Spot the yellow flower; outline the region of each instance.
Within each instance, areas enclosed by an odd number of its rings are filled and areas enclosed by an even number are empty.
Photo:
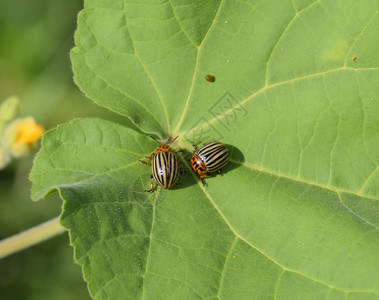
[[[37,145],[39,140],[44,132],[44,128],[40,125],[36,123],[33,117],[28,117],[16,119],[12,121],[17,113],[19,106],[19,99],[15,96],[11,96],[0,105],[0,169],[4,168],[11,162],[13,158],[17,158],[28,155]]]
[[[2,140],[2,145],[12,157],[18,158],[24,156],[28,155],[36,146],[44,131],[44,128],[40,125],[36,123],[33,117],[27,117],[14,120],[6,127]]]
[[[15,143],[16,145],[23,143],[27,145],[31,150],[35,141],[39,140],[44,132],[44,128],[40,125],[36,123],[34,119],[31,117],[29,117],[22,120],[24,121],[19,123],[21,124],[16,125],[16,129],[18,133],[17,136]]]

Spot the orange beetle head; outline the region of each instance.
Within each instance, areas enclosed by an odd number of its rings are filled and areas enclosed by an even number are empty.
[[[174,152],[170,147],[168,144],[161,144],[158,148],[154,153],[155,154],[162,152]]]

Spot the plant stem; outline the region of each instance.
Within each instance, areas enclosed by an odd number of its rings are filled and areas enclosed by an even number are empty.
[[[44,241],[57,235],[62,233],[67,230],[59,224],[59,216],[48,221],[29,229],[25,231],[0,241],[0,259],[17,252]]]

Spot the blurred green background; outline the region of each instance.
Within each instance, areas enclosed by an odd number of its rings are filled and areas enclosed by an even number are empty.
[[[38,1],[18,0],[0,0],[0,103],[11,95],[17,95],[21,100],[21,116],[32,116],[47,129],[54,128],[58,124],[80,117],[98,117],[121,123],[127,122],[120,117],[95,105],[91,100],[85,98],[73,82],[69,53],[74,44],[74,35],[77,14],[82,8],[84,2],[71,0],[42,0]],[[81,271],[80,267],[74,263],[73,250],[69,244],[68,233],[59,236],[33,247],[0,260],[0,299],[39,299],[57,299],[90,299]],[[38,202],[32,202],[30,198],[31,184],[27,178],[32,166],[33,156],[13,161],[6,169],[0,171],[0,240],[46,221],[60,214],[62,202],[56,193]]]

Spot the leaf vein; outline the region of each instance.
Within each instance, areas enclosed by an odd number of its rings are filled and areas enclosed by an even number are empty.
[[[316,3],[320,2],[317,0],[305,8],[298,12],[297,12],[295,6],[294,9],[294,14],[293,16],[284,29],[272,48],[266,64],[265,83],[266,87],[268,84],[269,69],[270,65],[271,59],[277,47],[280,43],[283,38],[286,34],[288,30],[291,26],[299,14],[303,13],[306,9],[308,9]]]
[[[204,299],[204,297],[199,294],[196,289],[190,286],[187,282],[180,280],[176,278],[172,278],[166,277],[160,274],[158,274],[154,272],[149,271],[148,273],[163,279],[176,281],[177,282],[183,285],[193,292],[199,299]]]
[[[333,145],[330,151],[329,156],[329,179],[327,184],[330,185],[332,181],[332,172],[333,158],[333,154],[336,148],[339,135],[340,135],[340,123],[341,125],[340,117],[333,107],[332,105],[332,101],[330,97],[327,89],[326,86],[325,76],[323,76],[323,86],[325,93],[327,99],[329,103],[329,106],[337,116],[337,135],[333,142]]]
[[[94,76],[102,81],[111,88],[123,95],[129,99],[134,102],[141,107],[148,113],[152,116],[153,120],[154,118],[159,124],[160,122],[157,118],[143,103],[143,101],[139,101],[133,97],[129,95],[124,91],[123,91],[109,83],[106,79],[98,75],[95,71],[95,70],[90,67],[90,66],[86,61],[86,64],[88,68],[94,75]],[[115,111],[117,113],[128,117],[128,116],[118,111]],[[112,108],[111,110],[114,111],[114,110]],[[101,104],[98,105],[102,106]]]
[[[276,299],[277,297],[277,293],[279,285],[280,282],[283,276],[286,271],[287,270],[282,270],[282,271],[279,275],[276,282],[273,295],[273,299]]]
[[[197,49],[196,61],[194,71],[190,88],[183,111],[176,127],[174,131],[179,131],[181,125],[186,115],[189,106],[190,100],[192,96],[195,80],[198,68],[199,61],[200,51],[204,43],[204,42],[208,36],[208,34],[211,30],[215,20],[217,17],[219,12],[222,5],[223,0],[221,0],[218,8],[213,21],[207,32],[204,37]]]
[[[225,270],[227,262],[227,261],[233,250],[235,245],[238,240],[238,238],[236,237],[231,244],[228,252],[225,257],[224,263],[220,272],[221,274],[220,278],[219,285],[216,297],[219,299],[220,299],[220,293],[222,288],[223,280],[223,275],[225,274]]]
[[[272,176],[284,178],[293,181],[302,183],[319,187],[336,193],[341,192],[343,192],[361,197],[379,201],[379,198],[362,194],[358,192],[351,191],[344,189],[326,185],[318,183],[297,177],[295,177],[270,170],[259,167],[255,165],[251,165],[244,162],[236,161],[232,159],[230,161],[233,163],[239,164],[250,169],[272,175]]]
[[[362,28],[359,34],[356,36],[351,45],[347,51],[346,57],[345,59],[344,66],[346,67],[348,59],[349,56],[350,58],[351,52],[351,51],[355,45],[360,36],[364,33],[370,23],[372,23],[374,19],[378,13],[378,11],[376,11],[372,16],[366,25],[362,27]]]
[[[217,251],[216,250],[202,247],[195,248],[185,247],[177,245],[174,244],[164,240],[153,237],[153,240],[160,242],[173,247],[179,249],[179,252],[181,249],[185,250],[202,251],[208,251],[215,254],[219,255],[223,257],[225,256],[225,254]]]
[[[238,109],[243,105],[249,102],[249,101],[271,89],[288,84],[291,84],[295,82],[305,80],[311,78],[316,78],[320,76],[324,76],[326,74],[342,71],[351,70],[367,71],[368,70],[379,70],[379,67],[371,68],[360,68],[342,67],[322,72],[319,72],[287,80],[273,84],[268,86],[264,86],[250,95],[244,99],[242,99],[239,103],[227,110],[222,114],[216,115],[218,116],[210,120],[205,123],[200,124],[196,127],[191,130],[185,133],[179,134],[182,136],[186,136],[201,129],[205,129],[224,118],[237,109]]]
[[[137,50],[133,42],[134,51],[136,59],[137,59],[141,66],[144,70],[152,85],[156,92],[161,105],[165,116],[167,127],[168,132],[170,135],[170,125],[167,108],[164,102],[161,94],[153,78],[148,71],[145,65],[140,57],[137,52]],[[132,34],[129,25],[127,21],[127,14],[126,9],[124,10],[125,14],[125,23],[132,41],[136,40],[132,37]]]
[[[144,299],[145,283],[146,273],[147,275],[148,269],[148,264],[150,260],[149,258],[151,257],[150,254],[152,242],[153,233],[155,221],[156,213],[156,203],[158,196],[160,192],[160,189],[156,191],[153,203],[152,220],[151,224],[151,228],[149,236],[149,245],[147,251],[146,263],[145,267],[145,271],[143,275],[142,276],[142,292],[141,299]]]
[[[373,227],[374,229],[379,231],[379,227],[378,227],[374,224],[370,222],[361,216],[359,215],[351,209],[342,201],[341,194],[340,192],[337,193],[339,201],[347,211],[356,217],[360,220],[367,224],[368,225]]]
[[[168,3],[170,6],[174,17],[181,30],[184,34],[188,40],[195,48],[199,46],[195,44],[195,43],[190,37],[187,32],[183,27],[176,14],[175,9],[173,5],[171,0],[168,0]]]

